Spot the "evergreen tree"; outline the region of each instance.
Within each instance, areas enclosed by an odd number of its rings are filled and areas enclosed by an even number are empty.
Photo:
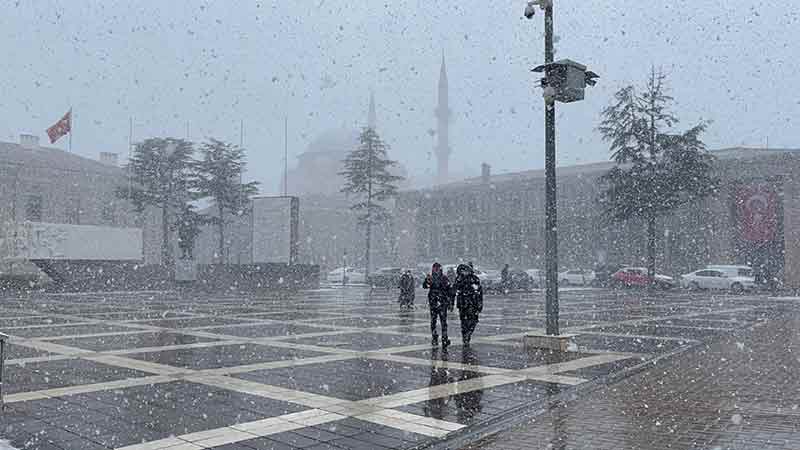
[[[180,259],[193,259],[193,252],[195,247],[196,239],[199,235],[201,231],[200,227],[204,224],[208,223],[206,216],[199,214],[191,203],[185,203],[182,209],[178,214],[173,229],[177,231],[178,239],[178,246],[181,251]]]
[[[127,167],[131,181],[128,186],[120,187],[117,191],[118,196],[131,201],[137,212],[141,213],[149,206],[160,208],[162,231],[162,263],[170,268],[173,262],[170,240],[170,231],[174,222],[173,213],[183,208],[186,202],[191,196],[189,191],[191,177],[192,157],[194,150],[192,143],[185,140],[172,138],[149,138],[136,145]]]
[[[610,145],[611,157],[618,164],[600,179],[604,189],[601,196],[601,201],[609,218],[621,221],[641,218],[647,225],[648,273],[652,280],[655,274],[656,240],[656,223],[658,219],[682,206],[692,203],[715,192],[719,181],[712,174],[713,156],[708,153],[700,137],[707,127],[707,122],[701,122],[681,133],[670,133],[679,120],[669,111],[673,98],[666,93],[665,75],[653,68],[644,90],[640,93],[632,86],[623,87],[615,95],[615,103],[603,110],[599,131]]]
[[[257,193],[258,182],[241,183],[241,179],[246,163],[243,149],[235,145],[211,138],[200,147],[200,159],[194,165],[195,172],[194,185],[197,195],[201,198],[210,198],[217,210],[217,217],[210,218],[210,222],[217,226],[218,242],[218,259],[221,263],[225,263],[225,238],[226,214],[242,215],[250,196]]]
[[[346,180],[341,192],[355,196],[356,202],[350,208],[359,214],[358,222],[366,227],[366,240],[365,269],[366,275],[370,274],[371,238],[373,224],[386,222],[389,216],[388,210],[381,203],[397,196],[397,183],[404,178],[390,173],[390,168],[395,167],[398,163],[389,159],[387,153],[388,147],[373,128],[366,127],[361,133],[359,139],[359,146],[351,151],[343,162],[344,170],[340,173]]]

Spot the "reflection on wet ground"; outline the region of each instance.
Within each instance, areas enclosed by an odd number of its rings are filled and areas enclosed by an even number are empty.
[[[214,341],[214,339],[164,331],[155,331],[136,334],[103,336],[78,338],[70,338],[51,341],[54,343],[62,345],[97,351],[119,350],[123,349],[147,347],[156,347],[191,344],[199,342],[207,342]]]
[[[449,324],[452,346],[445,350],[430,345],[429,312],[423,303],[412,311],[398,311],[395,293],[362,289],[327,289],[274,298],[143,293],[34,297],[26,302],[10,301],[0,305],[0,324],[12,335],[6,377],[7,408],[0,416],[0,435],[20,449],[111,449],[147,443],[148,448],[216,448],[223,450],[276,448],[401,449],[459,434],[518,409],[532,408],[555,395],[696,342],[741,333],[772,316],[762,297],[733,297],[723,302],[695,294],[673,293],[656,299],[636,294],[593,290],[564,293],[562,330],[577,334],[574,350],[562,353],[525,348],[522,337],[544,325],[543,299],[540,294],[489,295],[471,346],[461,346],[458,314],[451,314]]]

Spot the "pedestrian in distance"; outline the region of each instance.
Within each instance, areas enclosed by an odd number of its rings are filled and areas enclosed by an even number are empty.
[[[480,280],[474,273],[473,269],[468,265],[462,264],[457,267],[457,277],[454,287],[455,297],[461,323],[462,341],[465,346],[470,345],[471,338],[479,320],[479,315],[483,309],[483,293]]]
[[[415,281],[413,275],[410,270],[406,270],[401,276],[399,280],[399,290],[400,288],[399,303],[401,309],[414,309],[415,289]]]
[[[510,269],[508,264],[505,264],[501,272],[501,283],[503,291],[506,292],[511,289],[511,282]]]
[[[452,310],[453,306],[451,299],[451,286],[448,277],[443,273],[441,264],[437,262],[432,265],[431,273],[427,275],[422,288],[429,289],[428,295],[431,323],[432,345],[437,346],[439,341],[437,326],[437,321],[441,324],[442,345],[444,349],[450,345],[447,328],[447,315],[449,310]]]

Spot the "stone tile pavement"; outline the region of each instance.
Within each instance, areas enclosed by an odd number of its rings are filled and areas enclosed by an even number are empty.
[[[423,300],[415,311],[399,312],[394,292],[328,288],[276,297],[218,296],[157,292],[44,295],[0,299],[0,329],[12,336],[6,376],[6,405],[0,416],[0,437],[20,449],[119,449],[132,450],[341,448],[396,449],[443,445],[501,417],[542,404],[562,392],[687,346],[744,332],[772,317],[783,303],[755,297],[734,297],[676,292],[652,297],[645,293],[584,290],[561,294],[564,331],[581,333],[572,352],[558,354],[524,349],[520,339],[531,330],[540,331],[545,311],[541,292],[489,297],[471,348],[460,347],[458,314],[451,315],[452,346],[447,352],[430,346],[428,311]]]
[[[720,336],[614,384],[604,386],[590,394],[571,401],[559,402],[525,423],[468,446],[464,450],[574,450],[581,449],[614,450],[641,449],[664,450],[668,449],[719,450],[800,449],[800,318],[800,305],[788,308],[775,307],[782,312],[755,326]],[[576,375],[588,377],[587,373],[578,371]]]

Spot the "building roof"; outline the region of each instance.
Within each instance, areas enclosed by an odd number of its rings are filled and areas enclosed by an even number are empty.
[[[75,172],[91,173],[110,176],[125,176],[124,170],[118,167],[112,166],[59,149],[46,147],[27,148],[17,143],[0,142],[0,164],[8,164]]]
[[[776,156],[788,153],[800,156],[800,149],[780,148],[731,147],[709,151],[717,158],[724,160],[762,158],[766,156]],[[616,163],[612,161],[603,161],[592,163],[563,166],[557,166],[557,176],[562,177],[599,175],[614,167]],[[488,183],[497,184],[518,181],[544,180],[545,176],[543,169],[504,173],[490,176]],[[474,177],[433,187],[434,190],[450,190],[482,185],[486,183],[482,177]]]

